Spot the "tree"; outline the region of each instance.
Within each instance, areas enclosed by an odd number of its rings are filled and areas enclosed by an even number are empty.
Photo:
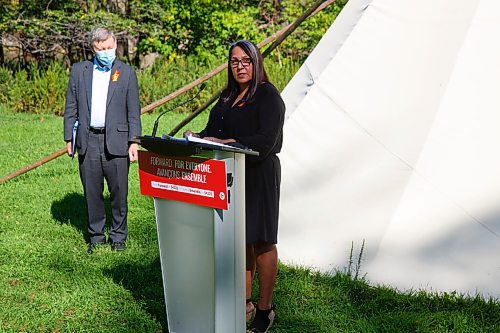
[[[4,62],[15,60],[26,67],[29,62],[47,63],[55,59],[69,63],[90,57],[90,49],[86,42],[89,30],[96,25],[102,25],[115,31],[118,39],[120,57],[137,64],[137,54],[157,53],[171,59],[184,54],[194,54],[202,58],[219,57],[224,56],[230,43],[240,39],[247,39],[257,42],[288,24],[301,14],[315,0],[108,0],[104,1],[90,0],[1,0],[5,5],[0,6],[0,32],[2,36],[2,47],[0,53],[0,61]],[[282,53],[296,57],[304,57],[329,26],[340,9],[347,0],[338,0],[336,4],[304,23],[286,43],[290,47]]]

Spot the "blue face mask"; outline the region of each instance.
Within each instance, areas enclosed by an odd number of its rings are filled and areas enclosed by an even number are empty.
[[[98,61],[105,67],[111,67],[116,57],[116,50],[114,49],[107,49],[109,50],[97,51],[96,50],[95,55]]]

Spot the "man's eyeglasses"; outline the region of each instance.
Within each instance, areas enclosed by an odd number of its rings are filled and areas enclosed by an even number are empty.
[[[248,67],[252,62],[250,58],[246,58],[238,59],[234,58],[230,60],[230,65],[235,68],[237,68],[239,65],[240,62],[243,67]]]

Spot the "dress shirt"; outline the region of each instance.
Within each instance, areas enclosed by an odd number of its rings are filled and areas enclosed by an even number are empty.
[[[109,85],[111,70],[104,70],[96,65],[94,65],[93,73],[92,86],[91,111],[91,116],[90,127],[105,127],[105,118],[106,112],[107,96]]]

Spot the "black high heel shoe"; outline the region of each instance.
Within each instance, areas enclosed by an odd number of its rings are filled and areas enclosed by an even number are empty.
[[[255,317],[253,320],[247,333],[266,333],[272,325],[274,321],[276,313],[274,306],[267,310],[260,310],[257,306]]]

